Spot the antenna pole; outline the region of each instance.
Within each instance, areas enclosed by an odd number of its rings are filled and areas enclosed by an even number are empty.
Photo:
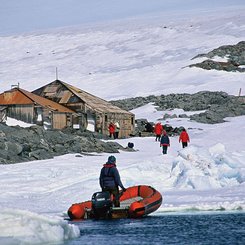
[[[58,68],[56,66],[56,80],[58,80]]]

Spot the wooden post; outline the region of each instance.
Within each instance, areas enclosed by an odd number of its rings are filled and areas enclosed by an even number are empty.
[[[241,89],[242,91],[241,87],[239,90],[239,94],[238,97],[242,96],[241,95]]]

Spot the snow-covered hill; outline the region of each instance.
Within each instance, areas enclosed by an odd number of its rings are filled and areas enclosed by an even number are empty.
[[[245,40],[244,9],[237,9],[223,12],[216,11],[192,13],[180,15],[169,15],[159,14],[153,17],[134,19],[121,21],[115,21],[110,24],[65,28],[47,32],[38,32],[24,35],[0,37],[0,76],[1,92],[8,89],[13,85],[19,83],[21,87],[31,91],[56,79],[55,71],[57,66],[59,79],[105,99],[119,99],[129,97],[187,92],[192,93],[204,90],[216,91],[222,90],[231,94],[237,95],[240,88],[244,87],[244,74],[215,71],[204,71],[198,68],[186,68],[192,63],[191,58],[201,53],[206,53],[222,45],[235,44],[242,40]]]

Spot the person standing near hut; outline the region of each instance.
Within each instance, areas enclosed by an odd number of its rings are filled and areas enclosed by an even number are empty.
[[[163,154],[167,154],[167,150],[170,145],[170,140],[165,130],[164,130],[162,135],[161,138],[160,143],[160,147],[162,147],[162,152]]]
[[[120,125],[118,121],[115,123],[115,131],[114,138],[117,139],[119,138]]]
[[[163,128],[160,122],[156,123],[156,124],[154,128],[154,132],[156,136],[155,141],[160,141],[161,136],[163,132]]]
[[[115,139],[115,125],[111,122],[109,125],[108,129],[109,131],[109,137],[112,138],[112,135]]]
[[[190,142],[189,136],[188,133],[187,133],[185,128],[184,128],[181,133],[179,137],[179,142],[182,142],[182,147],[184,148],[188,146],[188,142]]]

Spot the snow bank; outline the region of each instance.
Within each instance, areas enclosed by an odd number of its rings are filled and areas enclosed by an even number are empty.
[[[168,191],[165,191],[163,196],[164,200],[163,204],[158,211],[160,215],[162,213],[177,212],[196,212],[205,211],[203,212],[212,211],[226,211],[230,212],[237,211],[245,211],[244,191],[245,187],[245,182],[241,184],[231,187],[226,187],[209,190],[199,190],[195,189],[189,190],[181,190],[177,189]]]
[[[204,189],[210,189],[237,185],[245,181],[245,172],[241,162],[235,160],[228,155],[223,144],[219,143],[209,148],[199,147],[192,145],[180,151],[177,158],[172,163],[171,176],[174,180],[173,183],[173,187],[183,188]]]
[[[65,221],[61,219],[57,218],[49,218],[45,216],[27,211],[22,210],[2,209],[0,212],[0,219],[5,221],[0,223],[1,236],[0,237],[0,244],[10,245],[26,245],[31,244],[31,245],[51,243],[54,244],[59,243],[66,240],[78,237],[81,234],[77,226],[69,224]]]
[[[24,128],[29,127],[34,125],[36,124],[32,124],[26,123],[22,121],[9,117],[7,117],[6,122],[7,125],[10,126],[19,126]]]

